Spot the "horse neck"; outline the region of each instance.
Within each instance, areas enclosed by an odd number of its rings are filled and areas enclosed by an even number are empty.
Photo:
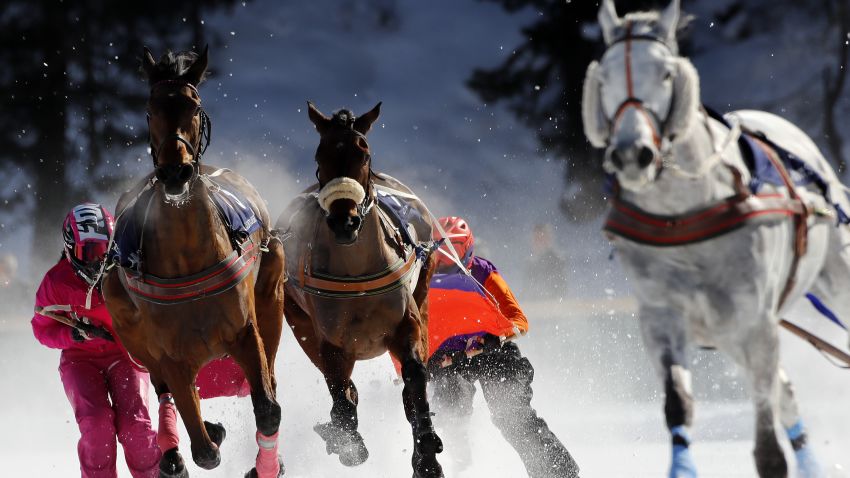
[[[377,203],[366,216],[361,230],[356,241],[350,245],[344,246],[336,243],[332,231],[324,223],[323,218],[319,227],[320,231],[317,243],[322,245],[313,251],[313,267],[318,269],[325,270],[332,275],[344,277],[351,277],[381,272],[398,259],[398,255],[388,246],[380,222]]]
[[[657,179],[640,192],[624,190],[620,193],[622,198],[649,212],[664,215],[676,215],[699,209],[731,196],[736,192],[732,173],[724,166],[723,162],[739,166],[740,156],[733,152],[734,145],[725,152],[723,160],[697,179],[682,177],[669,168],[665,168]],[[706,118],[699,112],[695,112],[689,128],[672,144],[671,155],[672,162],[684,171],[691,172],[699,171],[723,141],[728,133],[728,129],[724,127],[720,128]],[[712,128],[711,134],[707,128]]]
[[[159,188],[154,192],[144,231],[144,248],[145,271],[160,277],[182,277],[196,273],[214,265],[225,258],[232,250],[227,233],[209,196],[206,186],[200,181],[195,181],[192,187],[191,198],[188,203],[177,207],[165,203],[163,190]]]

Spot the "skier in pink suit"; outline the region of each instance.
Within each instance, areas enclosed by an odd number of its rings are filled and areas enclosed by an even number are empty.
[[[67,396],[72,406],[81,436],[77,446],[82,478],[116,478],[116,440],[121,443],[130,473],[135,478],[158,477],[160,452],[148,412],[149,376],[134,365],[123,346],[115,339],[111,318],[105,306],[97,280],[113,226],[113,218],[107,210],[98,204],[85,203],[77,206],[67,215],[63,225],[64,252],[61,258],[45,275],[36,294],[36,312],[31,322],[35,337],[46,347],[61,349],[59,372]],[[87,308],[87,292],[93,287],[89,303]]]

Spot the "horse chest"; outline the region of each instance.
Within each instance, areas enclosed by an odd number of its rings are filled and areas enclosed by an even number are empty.
[[[622,241],[618,246],[623,265],[634,284],[635,292],[642,306],[669,307],[697,315],[731,316],[751,309],[763,299],[766,292],[776,289],[783,283],[782,277],[790,247],[784,247],[786,235],[780,227],[752,228],[747,227],[708,241],[684,246],[664,248],[648,246]]]
[[[393,336],[403,319],[409,295],[404,288],[397,291],[390,292],[379,296],[345,299],[327,299],[310,297],[311,307],[315,312],[314,323],[322,339],[348,352],[359,359],[368,359],[384,353],[388,337]]]

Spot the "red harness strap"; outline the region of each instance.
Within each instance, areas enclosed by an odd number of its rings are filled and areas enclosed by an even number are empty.
[[[809,211],[799,195],[788,172],[774,150],[763,142],[756,139],[757,144],[765,150],[769,159],[780,175],[788,192],[788,197],[775,193],[753,195],[744,187],[737,169],[730,168],[734,175],[738,194],[700,210],[678,215],[659,215],[650,213],[620,198],[616,191],[611,200],[612,206],[603,228],[606,233],[639,243],[659,247],[681,246],[700,242],[726,234],[754,221],[779,221],[790,217],[794,219],[795,235],[793,246],[794,255],[779,304],[782,305],[793,288],[800,257],[805,253],[807,241],[807,219]]]
[[[186,277],[172,279],[160,278],[149,274],[139,275],[135,274],[122,267],[120,277],[126,288],[134,295],[146,301],[166,305],[191,301],[219,294],[234,287],[245,279],[250,273],[258,258],[257,249],[253,243],[248,243],[241,255],[235,250],[222,261],[215,265],[196,274]]]
[[[759,194],[761,195],[734,196],[710,207],[686,214],[666,216],[651,214],[630,203],[617,198],[612,199],[612,209],[608,216],[603,228],[606,232],[640,243],[659,247],[679,246],[701,242],[733,231],[756,219],[764,221],[783,219],[801,214],[801,204],[777,194]]]
[[[661,148],[661,134],[657,129],[652,116],[646,109],[641,101],[635,98],[633,85],[631,53],[632,41],[632,27],[631,22],[626,23],[625,50],[625,55],[624,59],[625,67],[625,74],[627,93],[627,99],[619,106],[614,114],[613,121],[611,127],[612,131],[615,129],[625,111],[630,108],[634,108],[643,115],[652,132],[653,142],[657,148]]]

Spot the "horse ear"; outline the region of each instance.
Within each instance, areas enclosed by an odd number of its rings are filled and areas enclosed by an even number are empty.
[[[144,48],[142,60],[142,69],[150,81],[156,67],[156,62],[148,47],[145,46]]]
[[[318,110],[312,102],[308,101],[308,116],[310,120],[314,125],[316,129],[319,133],[321,135],[325,133],[329,127],[332,119],[326,116]]]
[[[685,58],[676,58],[677,70],[673,80],[672,102],[666,123],[664,136],[673,138],[686,132],[699,108],[700,102],[699,76],[693,64]]]
[[[208,55],[209,47],[207,44],[203,51],[182,77],[191,84],[196,87],[206,78],[208,63]]]
[[[600,84],[598,73],[599,62],[593,61],[588,67],[583,87],[582,108],[582,117],[585,134],[588,140],[594,147],[601,148],[605,147],[608,137],[608,131],[609,127],[607,119],[602,114]]]
[[[661,12],[659,19],[659,26],[663,37],[670,40],[675,40],[680,16],[680,0],[671,0],[670,4]]]
[[[376,121],[380,114],[380,108],[383,102],[378,102],[376,106],[371,110],[356,119],[354,123],[354,129],[364,135],[370,131],[372,124]]]
[[[617,13],[613,0],[603,0],[598,14],[598,21],[606,44],[610,45],[614,38],[615,30],[620,27],[621,21]]]

